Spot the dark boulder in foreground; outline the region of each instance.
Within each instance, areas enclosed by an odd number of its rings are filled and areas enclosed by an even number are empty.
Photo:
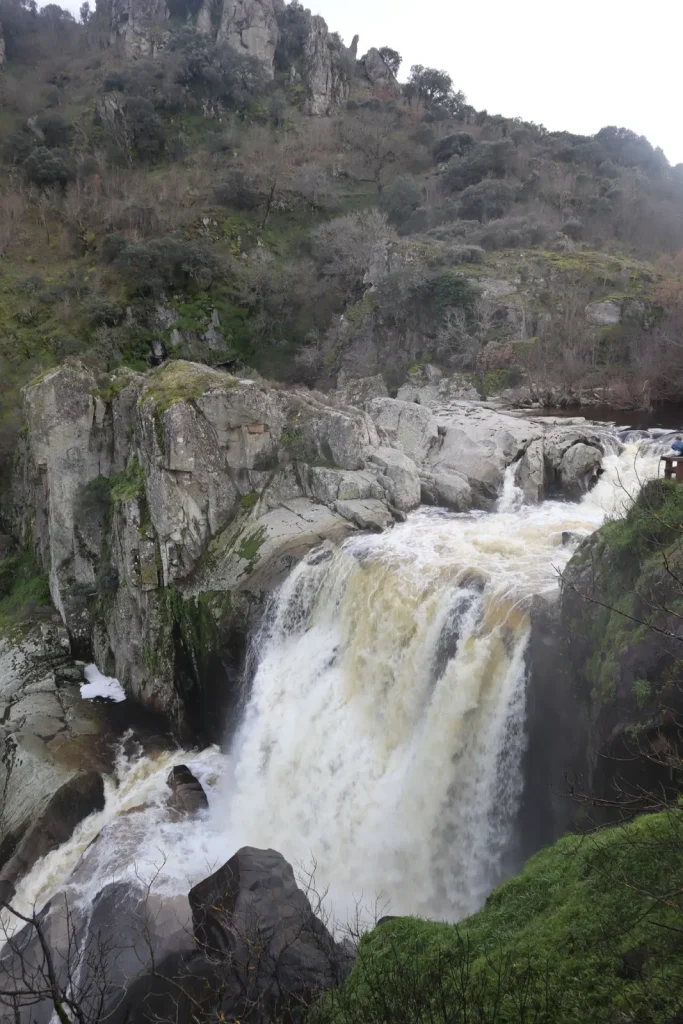
[[[129,1024],[171,1019],[180,1024],[193,1020],[198,1012],[216,1019],[247,1019],[251,1022],[264,1022],[283,1017],[294,1022],[303,1017],[307,1006],[325,992],[342,981],[352,966],[353,953],[335,940],[315,914],[306,893],[298,888],[291,865],[276,851],[243,847],[222,867],[189,892],[195,947],[191,952],[175,952],[160,961],[154,972],[147,972],[134,983],[113,1013],[112,1024],[125,1021]]]

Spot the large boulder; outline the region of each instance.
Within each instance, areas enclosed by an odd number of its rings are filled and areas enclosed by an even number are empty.
[[[256,1024],[264,1024],[275,1019],[302,1020],[306,1007],[345,977],[352,965],[352,953],[337,943],[314,913],[307,895],[297,886],[291,866],[278,852],[245,847],[238,851],[222,868],[190,890],[189,897],[194,935],[191,950],[180,949],[157,962],[154,972],[147,971],[129,985],[123,1000],[117,997],[110,1009],[112,1024],[150,1024],[154,1021],[172,1019],[179,1024],[190,1024],[198,1015],[224,1020],[248,1020]]]
[[[395,74],[384,59],[378,49],[373,47],[359,59],[365,75],[371,84],[378,90],[385,94],[398,93],[398,85]]]
[[[421,489],[418,470],[413,460],[396,449],[385,447],[381,447],[373,451],[368,458],[368,466],[378,472],[377,480],[384,492],[386,501],[393,507],[405,513],[419,505]]]
[[[521,459],[517,473],[516,482],[523,492],[525,503],[530,504],[538,504],[546,496],[547,482],[547,476],[544,452],[544,439],[538,438],[530,443]]]
[[[482,405],[460,402],[447,411],[434,413],[442,438],[441,446],[430,450],[423,469],[433,475],[454,474],[467,480],[478,504],[486,506],[496,500],[502,485],[505,468],[522,454],[531,442],[541,437],[544,431],[531,421],[497,412]]]
[[[437,423],[429,408],[413,403],[378,397],[368,403],[367,410],[374,421],[384,441],[394,447],[398,448],[417,463],[423,462],[432,448],[438,444],[438,430]]]
[[[291,1001],[304,1005],[339,981],[348,967],[348,955],[335,941],[313,912],[307,896],[297,885],[291,865],[276,851],[245,847],[238,851],[222,868],[190,890],[189,897],[196,941],[207,956],[230,963],[239,980],[239,991],[263,1006],[263,1015],[280,1012]]]
[[[60,787],[51,798],[46,808],[26,833],[12,856],[0,871],[0,902],[9,900],[13,896],[17,881],[30,870],[37,861],[68,840],[78,824],[89,814],[104,809],[104,783],[101,775],[96,772],[83,771],[78,773]]]
[[[167,783],[171,790],[171,794],[168,800],[168,806],[179,816],[189,816],[208,808],[208,801],[202,785],[186,765],[175,765],[168,776]]]
[[[602,469],[602,452],[597,448],[580,442],[570,447],[564,454],[560,463],[559,471],[562,489],[567,498],[577,500],[596,484]]]

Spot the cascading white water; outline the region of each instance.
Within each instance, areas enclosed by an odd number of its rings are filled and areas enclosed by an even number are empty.
[[[112,878],[155,875],[154,889],[169,896],[184,892],[245,844],[275,847],[294,863],[317,864],[317,884],[329,887],[335,911],[343,917],[359,898],[367,904],[384,894],[393,913],[415,913],[455,920],[476,909],[499,878],[521,791],[520,761],[524,748],[524,653],[528,635],[527,609],[532,595],[552,592],[573,548],[562,544],[562,532],[588,535],[609,514],[619,514],[645,478],[656,474],[656,452],[631,446],[604,459],[605,471],[597,487],[577,504],[550,501],[535,507],[521,507],[513,470],[509,470],[497,512],[461,515],[422,509],[387,534],[353,537],[340,548],[319,548],[294,570],[272,601],[258,645],[258,662],[249,702],[230,752],[172,753],[120,763],[118,788],[108,782],[105,810],[82,823],[70,841],[39,862],[22,884],[15,902],[19,909],[42,903],[67,882],[75,896],[88,900]],[[168,768],[183,760],[200,778],[209,796],[209,811],[188,822],[170,821],[165,805]]]

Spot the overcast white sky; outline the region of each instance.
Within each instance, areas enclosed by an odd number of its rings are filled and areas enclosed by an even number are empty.
[[[356,32],[360,35],[359,54],[373,46],[391,45],[403,55],[402,78],[414,62],[446,70],[476,108],[542,123],[549,129],[591,134],[608,124],[631,128],[662,148],[672,163],[683,162],[683,3],[679,0],[573,0],[572,4],[543,0],[487,0],[483,3],[447,0],[304,0],[305,5],[325,17],[331,30],[338,30],[348,45]],[[62,4],[76,13],[81,0],[62,0]]]

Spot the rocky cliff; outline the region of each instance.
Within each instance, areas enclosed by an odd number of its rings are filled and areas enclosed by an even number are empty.
[[[357,529],[385,529],[424,500],[459,510],[491,507],[502,485],[505,468],[535,445],[545,445],[546,460],[593,440],[598,461],[605,445],[590,429],[558,428],[463,402],[436,409],[380,395],[359,408],[312,391],[293,390],[232,376],[199,364],[171,361],[144,375],[126,369],[100,378],[78,363],[48,372],[24,390],[26,424],[15,474],[15,517],[23,540],[32,545],[49,578],[51,597],[67,629],[75,656],[91,659],[122,682],[131,697],[170,716],[178,732],[218,739],[241,672],[247,636],[258,620],[265,596],[309,550],[325,541],[339,541]],[[561,477],[565,486],[576,490],[589,485],[583,477]]]
[[[683,607],[680,579],[681,554],[679,536],[683,508],[680,484],[657,480],[647,483],[625,517],[608,523],[580,544],[563,575],[562,591],[558,602],[537,600],[533,609],[530,657],[529,747],[527,769],[529,788],[524,832],[536,848],[563,830],[579,811],[581,800],[567,800],[569,792],[591,796],[591,819],[610,820],[619,815],[619,805],[632,811],[651,809],[676,783],[670,765],[680,763],[682,692],[680,681],[681,654],[680,619]]]
[[[371,417],[357,409],[335,405],[315,393],[289,392],[188,363],[169,363],[146,376],[124,371],[100,382],[82,366],[63,366],[25,390],[26,429],[15,487],[16,511],[24,540],[30,539],[49,575],[51,596],[78,652],[93,657],[120,679],[133,697],[168,714],[180,730],[189,724],[198,731],[212,719],[211,697],[203,690],[195,701],[202,679],[240,650],[254,607],[308,549],[326,539],[340,539],[360,527],[381,529],[420,501],[420,482],[416,464],[399,450],[383,445]],[[232,638],[231,651],[215,651],[220,664],[210,665],[210,630]],[[215,684],[221,686],[237,669],[226,665]]]
[[[267,73],[272,79],[276,64],[295,80],[300,78],[306,91],[306,113],[326,116],[348,99],[350,77],[354,68],[354,57],[330,33],[324,19],[302,8],[298,9],[296,46],[275,58],[282,35],[280,24],[285,14],[285,0],[202,0],[194,22],[196,31],[262,62]],[[167,45],[172,25],[171,11],[164,0],[109,0],[105,15],[110,45],[120,42],[127,57],[152,56]],[[383,83],[382,70],[384,62],[377,51],[371,51],[364,66],[369,81]]]

